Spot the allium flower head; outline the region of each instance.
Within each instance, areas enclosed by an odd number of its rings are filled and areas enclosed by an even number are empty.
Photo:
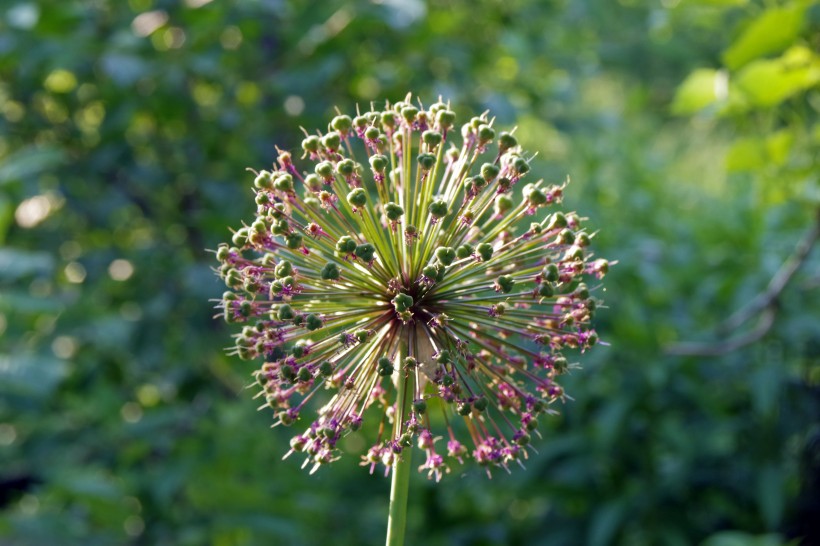
[[[274,168],[255,173],[256,218],[218,248],[219,271],[228,287],[219,306],[227,322],[246,324],[236,338],[235,352],[242,358],[263,361],[255,377],[264,405],[274,410],[275,425],[300,426],[287,454],[300,453],[313,470],[338,458],[341,438],[359,429],[365,419],[378,421],[371,447],[362,455],[363,466],[391,465],[415,446],[425,454],[420,470],[437,479],[453,465],[472,459],[489,470],[525,459],[540,416],[565,396],[557,378],[571,368],[564,351],[588,349],[599,341],[589,322],[599,302],[590,294],[610,264],[594,257],[590,245],[594,234],[585,231],[577,214],[557,211],[565,184],[551,184],[531,176],[530,161],[511,132],[497,132],[492,119],[483,114],[456,128],[456,114],[440,101],[426,109],[407,98],[403,101],[353,117],[336,115],[326,133],[305,134],[301,159],[281,150]]]

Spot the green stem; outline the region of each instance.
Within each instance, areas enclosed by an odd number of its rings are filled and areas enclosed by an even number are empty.
[[[410,477],[412,448],[403,450],[401,458],[396,460],[393,466],[392,473],[391,491],[386,546],[402,546],[404,542],[406,523],[408,494]]]
[[[413,447],[406,447],[395,460],[392,469],[392,474],[386,546],[403,546],[406,526],[408,495]],[[395,437],[399,437],[401,430],[402,424],[409,409],[408,396],[412,396],[412,378],[403,368],[403,354],[407,354],[406,342],[401,342],[401,349],[397,355],[396,362],[399,378],[397,383],[398,403],[395,424],[396,431]]]

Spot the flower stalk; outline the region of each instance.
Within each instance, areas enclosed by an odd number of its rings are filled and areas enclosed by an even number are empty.
[[[391,487],[389,504],[386,546],[403,546],[406,528],[407,510],[411,469],[412,449],[403,450],[403,454],[395,460],[392,471]],[[413,379],[409,372],[399,372],[398,379],[397,391],[399,396],[398,405],[398,413],[402,416],[409,414],[411,410],[408,400],[409,394],[413,387],[412,383]],[[404,358],[400,355],[396,364],[399,368]],[[394,431],[394,435],[399,434],[400,430]],[[402,421],[395,420],[396,425]]]

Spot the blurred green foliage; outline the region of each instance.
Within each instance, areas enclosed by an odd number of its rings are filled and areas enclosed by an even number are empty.
[[[760,340],[719,356],[671,356],[666,349],[680,341],[726,342],[716,326],[763,290],[817,214],[820,136],[820,8],[817,1],[468,0],[348,2],[160,0],[12,1],[0,6],[0,278],[0,540],[10,545],[73,544],[379,544],[385,526],[388,480],[369,474],[350,456],[310,477],[291,459],[282,461],[287,435],[273,429],[246,389],[252,367],[223,354],[230,337],[208,300],[222,293],[209,252],[252,212],[246,167],[262,168],[274,160],[274,146],[297,150],[302,127],[322,127],[337,106],[345,111],[413,91],[431,102],[441,94],[461,112],[491,109],[501,127],[516,125],[524,148],[539,151],[537,169],[548,179],[573,178],[566,199],[596,226],[599,254],[620,261],[608,278],[599,329],[611,346],[589,354],[565,387],[574,399],[548,424],[526,468],[489,480],[476,468],[433,485],[420,474],[412,481],[408,544],[772,545],[805,536],[804,544],[820,543],[820,320],[820,260],[814,252],[780,296],[774,325]]]

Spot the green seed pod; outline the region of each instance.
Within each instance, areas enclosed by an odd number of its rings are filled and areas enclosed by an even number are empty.
[[[423,142],[427,145],[429,149],[434,149],[441,143],[442,139],[442,135],[438,131],[432,130],[427,130],[422,134],[422,138]]]
[[[386,111],[381,114],[380,119],[383,126],[387,129],[392,129],[396,124],[396,120],[395,116],[392,112]]]
[[[346,255],[351,254],[355,252],[357,246],[355,241],[349,236],[341,236],[336,245],[336,250],[338,254],[342,255]]]
[[[574,296],[578,299],[585,300],[589,298],[590,294],[588,286],[584,283],[580,283],[576,288],[574,292]]]
[[[270,194],[263,192],[259,192],[255,198],[255,202],[257,205],[264,206],[269,205],[271,201]]]
[[[530,192],[526,196],[528,202],[530,206],[535,207],[543,206],[547,201],[547,196],[541,190],[536,188],[532,188]]]
[[[426,412],[427,408],[426,400],[418,399],[413,402],[413,408],[416,413],[422,415]]]
[[[334,133],[329,133],[322,137],[322,142],[323,146],[329,150],[338,150],[340,146],[341,142],[341,138],[338,133],[332,132]]]
[[[314,170],[316,174],[325,179],[331,178],[333,176],[334,170],[333,166],[330,162],[326,161],[322,161],[316,165]]]
[[[343,134],[345,134],[351,129],[352,125],[352,121],[350,117],[346,115],[337,115],[331,122],[331,127],[336,130]]]
[[[506,294],[512,291],[515,281],[512,276],[506,275],[500,275],[496,280],[496,285],[498,290]]]
[[[526,433],[522,433],[517,436],[515,440],[518,445],[521,446],[525,446],[529,444],[531,440],[531,436]]]
[[[550,282],[542,282],[538,288],[538,292],[539,296],[544,297],[552,297],[554,294],[554,288]]]
[[[580,247],[586,247],[591,244],[591,240],[589,235],[583,232],[579,232],[576,237],[574,244]]]
[[[448,129],[453,125],[456,118],[456,114],[452,111],[448,110],[441,110],[436,113],[436,121],[438,126],[442,129]]]
[[[401,313],[409,310],[413,305],[414,301],[412,296],[402,293],[398,293],[391,301],[396,311]]]
[[[476,247],[476,251],[480,257],[481,261],[486,262],[490,260],[493,254],[493,248],[491,244],[484,242],[486,243],[481,243]]]
[[[357,257],[365,262],[369,262],[373,260],[375,256],[376,249],[374,245],[370,243],[362,243],[364,244],[357,245],[354,252]]]
[[[524,158],[519,157],[514,160],[513,164],[513,168],[520,177],[527,173],[531,169],[528,163]]]
[[[401,114],[407,123],[411,123],[415,120],[418,113],[418,109],[412,106],[406,106],[401,109]]]
[[[290,305],[286,304],[283,304],[278,307],[277,312],[277,316],[278,320],[283,321],[287,321],[291,320],[295,317],[295,313]]]
[[[365,139],[370,140],[378,140],[381,135],[381,131],[376,127],[370,127],[364,132]]]
[[[310,153],[316,153],[320,149],[321,142],[318,136],[314,135],[310,135],[303,140],[301,145],[304,151]]]
[[[445,387],[449,387],[453,385],[455,382],[454,378],[450,375],[444,375],[441,380],[441,382]]]
[[[318,192],[322,190],[323,184],[321,179],[317,174],[311,173],[306,176],[304,182],[306,188],[313,192]]]
[[[236,269],[232,269],[228,271],[225,277],[225,284],[230,288],[238,288],[243,285],[243,280],[240,273]]]
[[[292,232],[286,236],[286,243],[289,249],[294,250],[301,248],[303,239],[302,235],[297,232]]]
[[[247,228],[243,227],[238,230],[233,234],[232,239],[233,244],[237,247],[242,248],[247,244],[249,233]]]
[[[531,431],[536,430],[539,424],[538,420],[536,418],[532,418],[527,422],[526,426],[527,430]]]
[[[536,222],[534,222],[530,224],[529,233],[533,234],[534,235],[540,234],[542,232],[543,228],[541,224]]]
[[[482,164],[481,171],[480,171],[483,178],[487,180],[488,182],[494,180],[498,175],[500,169],[497,165],[489,163]]]
[[[254,186],[258,189],[270,189],[273,187],[272,182],[272,176],[270,172],[263,170],[255,177],[254,182]]]
[[[469,416],[472,411],[472,407],[470,403],[466,401],[462,401],[457,403],[456,408],[457,413],[462,416]]]
[[[348,177],[354,174],[356,170],[356,163],[351,159],[347,158],[338,162],[336,166],[336,172],[344,177]]]
[[[456,253],[454,249],[450,247],[438,247],[435,252],[435,256],[438,261],[443,265],[447,266],[451,265],[456,258]]]
[[[216,253],[216,257],[218,261],[223,262],[227,261],[230,256],[230,251],[227,245],[223,243],[219,245]]]
[[[477,411],[482,412],[486,410],[488,406],[488,401],[487,399],[482,397],[483,398],[479,398],[473,402],[473,406]]]
[[[497,182],[498,188],[497,192],[502,193],[509,193],[512,187],[512,182],[509,178],[505,177],[500,177]]]
[[[470,245],[465,243],[459,246],[456,250],[456,257],[459,259],[464,259],[469,257],[474,253],[474,248]]]
[[[433,264],[425,266],[422,270],[422,274],[427,278],[435,280],[438,275],[438,268]]]
[[[434,167],[436,162],[436,156],[432,154],[428,153],[423,153],[418,156],[417,160],[420,166],[424,171],[428,171]]]
[[[558,233],[557,242],[560,244],[569,245],[573,244],[575,239],[575,235],[573,231],[567,228]]]
[[[370,336],[370,332],[367,330],[363,329],[359,329],[354,332],[354,336],[360,343],[364,343],[368,340]]]
[[[362,188],[356,188],[347,194],[347,200],[349,204],[354,207],[363,207],[367,202],[367,195],[366,191]]]
[[[494,205],[494,209],[497,214],[503,214],[513,208],[514,204],[512,199],[506,195],[498,195],[495,200]]]
[[[380,154],[376,154],[371,156],[369,160],[372,170],[377,171],[375,172],[383,173],[389,164],[388,158]]]
[[[486,186],[487,183],[485,178],[479,174],[475,176],[467,179],[470,183],[475,191],[477,192]]]
[[[560,278],[558,266],[552,263],[545,266],[542,271],[542,276],[546,281],[551,282],[557,282]]]
[[[550,217],[549,221],[547,225],[547,231],[567,227],[568,223],[566,216],[560,212],[554,212]]]
[[[297,374],[297,379],[301,382],[306,382],[312,379],[312,375],[307,367],[302,367]]]
[[[392,202],[386,204],[384,208],[386,217],[391,221],[398,221],[399,218],[404,215],[404,209],[397,204]]]
[[[392,374],[394,370],[392,363],[388,357],[382,357],[378,359],[377,365],[377,369],[380,376],[388,376]]]
[[[285,192],[293,192],[293,177],[289,174],[283,174],[274,179],[274,189]]]
[[[442,199],[435,199],[428,207],[428,211],[435,219],[440,219],[446,216],[449,212],[447,203]]]
[[[284,277],[292,275],[293,271],[293,266],[291,262],[287,260],[283,260],[278,264],[277,264],[274,270],[275,277],[278,279],[282,279]]]
[[[357,115],[353,120],[353,125],[359,130],[364,130],[370,123],[367,116],[363,115]]]
[[[233,292],[229,291],[226,291],[223,293],[222,300],[226,302],[235,301],[239,299],[238,295]]]
[[[329,361],[325,360],[319,366],[319,373],[324,377],[330,377],[333,372],[333,366]]]
[[[479,139],[480,142],[485,143],[491,142],[495,137],[495,130],[488,125],[484,124],[479,126],[477,130]]]
[[[450,351],[445,349],[446,350],[441,350],[435,358],[438,363],[444,365],[452,362],[452,355]]]
[[[295,371],[291,365],[286,364],[280,367],[280,375],[282,379],[289,382],[293,381],[296,377]]]
[[[297,315],[292,319],[292,323],[296,326],[301,326],[304,322],[304,316],[302,315]]]
[[[290,232],[290,228],[287,220],[283,219],[277,221],[272,224],[271,229],[271,233],[274,235],[285,235]]]
[[[270,210],[270,214],[273,218],[278,220],[286,218],[287,214],[285,213],[287,212],[284,203],[278,202],[279,203],[274,203],[273,208]]]
[[[315,314],[311,313],[306,316],[305,320],[305,324],[306,328],[310,331],[314,331],[322,327],[323,324],[321,319]]]
[[[338,267],[335,263],[330,262],[325,265],[321,271],[321,276],[323,280],[332,281],[337,281],[340,277],[340,271]]]
[[[499,136],[498,143],[500,152],[503,154],[506,151],[517,146],[518,143],[516,138],[511,134],[507,132],[502,132]]]

